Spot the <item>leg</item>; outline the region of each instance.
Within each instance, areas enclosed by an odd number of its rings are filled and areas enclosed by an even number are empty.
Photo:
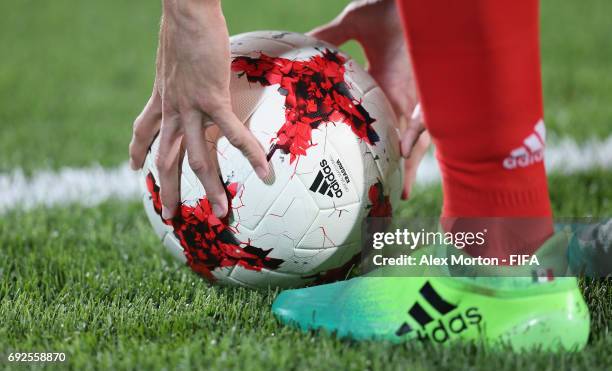
[[[426,124],[436,146],[438,160],[443,176],[444,204],[442,218],[495,217],[539,217],[534,222],[515,227],[509,223],[505,228],[509,234],[519,227],[527,242],[522,246],[512,246],[521,251],[507,251],[508,246],[494,244],[484,253],[491,256],[512,253],[533,253],[552,232],[551,211],[543,159],[545,132],[543,121],[542,90],[540,70],[538,0],[475,0],[467,2],[398,0],[421,99]]]
[[[538,4],[536,0],[472,0],[465,2],[442,0],[398,0],[404,21],[427,125],[437,147],[437,153],[443,176],[444,202],[443,219],[453,220],[451,226],[442,223],[444,228],[465,232],[480,227],[470,222],[471,218],[492,217],[533,217],[533,222],[516,224],[503,219],[495,226],[497,238],[484,251],[467,251],[473,255],[480,254],[488,256],[531,253],[540,247],[537,254],[567,246],[564,235],[549,237],[553,232],[550,205],[542,156],[544,136],[538,42]],[[332,284],[283,292],[276,299],[272,309],[281,322],[305,329],[324,328],[342,337],[357,339],[416,340],[441,343],[456,339],[480,342],[490,345],[509,343],[515,350],[537,346],[551,350],[581,348],[587,343],[589,328],[589,315],[575,278],[557,278],[550,281],[531,276],[531,267],[507,267],[513,277],[450,277],[435,273],[424,277],[409,277],[388,265],[362,277]],[[511,243],[518,232],[523,239],[519,245]]]

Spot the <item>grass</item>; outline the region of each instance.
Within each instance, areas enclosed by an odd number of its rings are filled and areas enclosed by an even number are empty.
[[[67,366],[76,369],[102,368],[123,369],[139,368],[258,369],[404,369],[545,370],[578,368],[601,369],[611,364],[612,293],[608,282],[595,280],[583,281],[583,289],[593,316],[591,341],[586,350],[579,353],[552,355],[535,351],[521,356],[506,352],[491,352],[473,345],[457,345],[450,347],[424,347],[418,344],[393,345],[382,343],[354,343],[338,340],[326,334],[303,334],[280,325],[274,320],[269,308],[276,293],[211,287],[165,253],[150,228],[139,203],[121,203],[112,201],[95,208],[84,208],[78,205],[30,212],[13,211],[0,220],[0,244],[4,255],[0,263],[0,353],[49,350],[67,353]],[[609,178],[589,174],[577,177],[559,177],[554,180],[568,185],[557,189],[554,199],[556,209],[561,210],[569,202],[580,208],[584,200],[572,195],[588,195],[592,198],[612,198]],[[438,189],[418,191],[408,213],[414,216],[435,214],[439,207]],[[612,204],[597,211],[594,217],[612,213]]]
[[[417,369],[524,370],[605,369],[611,365],[612,294],[610,281],[590,280],[581,284],[593,318],[590,344],[583,352],[553,355],[535,351],[524,355],[484,350],[477,346],[425,347],[415,344],[355,343],[340,341],[326,334],[303,334],[279,325],[268,310],[276,293],[211,287],[163,252],[145,217],[140,204],[111,201],[93,209],[76,205],[0,215],[0,368],[10,368],[5,355],[11,351],[55,351],[67,353],[67,366],[74,369],[110,368],[114,369],[185,368],[216,369]],[[0,174],[20,167],[28,171],[65,166],[115,165],[125,161],[133,117],[137,115],[150,91],[161,2],[112,0],[97,2],[23,0],[16,2],[0,2],[0,43],[5,49],[0,64]],[[548,127],[553,137],[567,136],[583,141],[592,137],[608,138],[612,113],[612,50],[609,46],[611,2],[604,0],[590,0],[584,4],[544,0],[542,4],[542,41],[543,75]],[[305,31],[333,17],[345,4],[346,0],[275,0],[259,1],[223,0],[231,34],[258,29],[285,29]],[[594,170],[573,176],[552,175],[549,181],[553,206],[556,216],[612,216],[612,172]],[[440,187],[418,189],[404,215],[436,216],[442,203]],[[346,48],[362,60],[357,47],[353,43]]]

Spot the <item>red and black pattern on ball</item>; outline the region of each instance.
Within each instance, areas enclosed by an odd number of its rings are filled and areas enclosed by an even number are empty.
[[[268,256],[272,249],[266,250],[253,246],[248,242],[239,242],[235,236],[235,229],[229,225],[229,216],[220,219],[213,213],[209,200],[205,197],[200,199],[194,207],[182,203],[179,214],[171,220],[164,220],[161,216],[161,210],[162,206],[159,187],[156,183],[153,174],[149,173],[146,178],[146,183],[155,211],[160,217],[164,223],[173,227],[175,237],[179,240],[189,267],[213,283],[215,279],[211,272],[217,268],[239,266],[249,270],[260,271],[264,268],[270,270],[277,269],[284,261],[280,259],[272,258]],[[237,195],[238,183],[224,183],[230,210],[232,206],[231,200]]]
[[[368,191],[368,197],[371,204],[367,207],[369,208],[368,217],[392,217],[392,206],[390,202],[389,196],[384,194],[384,188],[382,182],[378,181],[371,185]]]
[[[379,136],[372,127],[375,120],[351,93],[345,78],[345,57],[326,48],[321,54],[313,56],[307,60],[301,61],[269,56],[263,53],[257,58],[242,56],[234,58],[232,62],[232,70],[238,73],[239,77],[246,76],[249,82],[255,82],[264,86],[279,85],[278,92],[285,97],[285,122],[275,135],[269,158],[277,148],[290,155],[290,163],[306,153],[307,149],[313,145],[311,131],[326,123],[335,122],[342,122],[350,126],[354,134],[369,144],[374,144],[379,141]]]
[[[348,277],[353,268],[358,266],[360,262],[361,256],[361,252],[356,254],[349,260],[341,266],[323,272],[308,276],[303,278],[310,279],[315,279],[308,284],[312,286],[323,284],[326,284],[348,279]]]

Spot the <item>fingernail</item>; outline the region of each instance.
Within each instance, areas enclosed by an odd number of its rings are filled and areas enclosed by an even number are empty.
[[[262,172],[261,167],[257,167],[260,169],[256,169],[256,172],[265,184],[270,185],[274,183],[275,179],[275,174],[274,169],[272,165],[272,163],[268,163],[268,165],[266,169],[265,170],[265,175],[263,176],[259,173]]]
[[[265,184],[270,185],[271,185],[274,183],[275,179],[275,173],[274,168],[271,162],[268,163],[269,171],[268,176],[263,180]]]
[[[409,143],[406,143],[403,139],[400,144],[401,154],[402,157],[406,159],[408,159],[409,158],[411,154],[412,148]]]
[[[162,218],[166,220],[172,219],[174,215],[174,213],[170,210],[164,206],[162,204]]]
[[[268,176],[269,172],[269,170],[268,166],[258,166],[254,168],[259,178],[263,180],[264,179]]]
[[[405,190],[403,190],[401,195],[401,199],[403,200],[407,200],[409,196],[408,192]]]
[[[419,102],[414,108],[413,112],[411,116],[412,119],[418,119],[421,115],[421,105]]]
[[[226,215],[227,214],[223,207],[216,203],[212,205],[212,210],[215,215],[219,218],[224,218]]]

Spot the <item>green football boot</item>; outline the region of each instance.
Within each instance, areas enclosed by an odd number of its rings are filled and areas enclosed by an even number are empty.
[[[398,342],[415,340],[436,343],[450,343],[456,341],[472,341],[495,347],[506,343],[516,350],[538,347],[552,351],[581,349],[587,342],[589,334],[589,311],[578,288],[577,279],[572,277],[555,277],[546,269],[541,270],[545,274],[531,274],[522,269],[517,276],[471,278],[429,274],[421,277],[400,277],[395,267],[385,267],[364,276],[341,282],[297,290],[288,290],[280,293],[271,309],[282,323],[305,330],[325,329],[341,338],[383,340]],[[544,262],[549,252],[568,244],[564,233],[557,233],[536,252]],[[512,270],[518,267],[503,267]]]

